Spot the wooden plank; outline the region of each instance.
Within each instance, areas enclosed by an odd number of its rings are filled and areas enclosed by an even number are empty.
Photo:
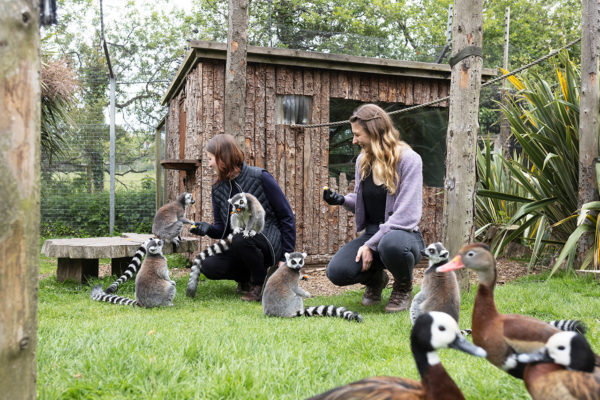
[[[348,76],[347,72],[341,72],[337,74],[338,85],[338,97],[345,99],[349,99],[349,87]]]
[[[397,101],[397,81],[398,80],[393,77],[389,77],[388,80],[388,101],[393,103]]]
[[[213,128],[214,96],[213,98],[214,88],[214,70],[215,64],[211,62],[206,62],[203,67],[202,86],[203,96],[205,100],[203,103],[203,114],[202,121],[204,133],[203,136],[204,142],[207,143],[215,134]],[[212,202],[211,189],[215,176],[213,171],[208,165],[208,157],[203,156],[201,160],[202,167],[201,171],[202,183],[202,197],[203,201],[201,211],[198,219],[206,222],[213,223],[214,219],[212,213]],[[200,245],[202,249],[209,244],[208,238],[202,236]]]
[[[406,89],[405,92],[405,104],[408,105],[412,105],[414,104],[413,99],[413,81],[409,79],[408,78],[405,82]]]
[[[319,139],[316,151],[317,161],[314,165],[318,170],[317,183],[316,188],[321,190],[314,190],[317,196],[317,200],[321,210],[319,222],[320,227],[319,242],[319,254],[326,254],[328,239],[327,222],[325,216],[327,209],[327,205],[321,198],[321,193],[322,188],[328,181],[328,165],[329,143],[329,127],[322,127],[320,135],[317,135]],[[330,93],[329,93],[331,74],[325,71],[322,76],[320,103],[321,111],[320,120],[324,122],[329,122],[329,107]]]
[[[266,122],[266,70],[264,64],[259,64],[256,69],[255,86],[255,107],[254,142],[255,166],[263,168],[266,168],[265,162]]]
[[[406,80],[402,78],[398,78],[397,83],[397,96],[396,98],[397,102],[406,104]]]
[[[336,236],[337,240],[332,249],[331,252],[334,253],[347,241],[348,229],[348,212],[342,207],[338,207],[338,233]],[[347,187],[348,185],[346,175],[345,173],[341,173],[339,177],[339,193],[344,194],[344,195],[348,193]]]
[[[339,206],[328,206],[327,215],[327,224],[326,228],[328,232],[328,237],[326,253],[331,254],[335,253],[336,246],[339,240],[339,228],[341,208],[343,208]],[[334,191],[339,193],[340,189],[334,177],[328,177],[328,186]]]
[[[422,104],[423,92],[423,88],[422,81],[417,79],[418,80],[413,80],[413,91],[412,89],[413,96],[413,100],[414,104]]]
[[[442,97],[440,98],[447,97],[449,94],[450,84],[444,81],[440,86],[439,96]],[[440,107],[447,107],[449,106],[449,102],[450,101],[446,100],[444,101],[439,103]]]
[[[296,95],[302,95],[303,93],[304,86],[303,81],[303,70],[300,68],[296,68],[294,69],[293,70],[293,86],[292,93]]]
[[[213,66],[214,74],[214,114],[213,114],[215,134],[220,134],[224,133],[224,111],[225,83],[225,64],[216,64],[216,62]]]
[[[378,101],[379,95],[379,80],[378,75],[372,75],[370,78],[370,87],[369,102],[374,102]]]
[[[366,74],[361,74],[360,91],[361,92],[360,97],[360,101],[365,102],[369,102],[370,96],[370,76]]]
[[[255,74],[256,68],[254,64],[249,64],[246,69],[247,74],[246,81],[246,92],[245,111],[244,138],[243,137],[244,146],[243,150],[245,155],[246,162],[250,165],[256,165],[256,159],[254,146],[255,104]]]
[[[360,74],[358,73],[351,73],[351,92],[349,97],[353,100],[360,100]]]
[[[384,76],[378,75],[378,101],[383,102],[388,102],[388,95],[389,97],[388,88],[388,82],[386,77]]]
[[[276,142],[275,137],[276,115],[275,107],[276,103],[276,77],[277,71],[275,67],[270,65],[266,67],[265,76],[265,136],[266,140],[265,145],[265,159],[266,169],[276,178],[275,156]]]
[[[66,280],[71,280],[80,283],[86,282],[89,278],[93,277],[97,278],[99,275],[99,259],[79,259],[59,258],[57,265],[57,282],[63,282]]]

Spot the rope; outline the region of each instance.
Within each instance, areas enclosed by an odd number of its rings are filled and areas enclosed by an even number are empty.
[[[574,40],[562,47],[534,61],[508,73],[488,81],[481,85],[481,87],[485,87],[507,78],[544,61],[554,56],[563,50],[571,47],[581,41],[581,37]],[[345,125],[351,122],[348,120],[316,124],[291,124],[291,128],[301,128],[306,129],[322,127],[331,127]],[[399,110],[388,112],[388,115],[392,115],[406,112],[433,105],[450,99],[450,96],[446,96],[429,102],[417,105]]]

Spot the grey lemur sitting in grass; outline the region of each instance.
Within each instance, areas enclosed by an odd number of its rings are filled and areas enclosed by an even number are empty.
[[[257,198],[249,193],[240,192],[228,200],[232,208],[230,219],[230,226],[233,233],[228,235],[226,239],[222,239],[199,253],[195,258],[191,267],[190,277],[188,283],[186,293],[187,297],[194,297],[197,289],[198,280],[200,273],[201,262],[207,257],[221,253],[229,248],[234,235],[240,233],[246,238],[254,236],[261,233],[264,227],[265,221],[265,213],[264,209]]]
[[[410,310],[410,317],[413,325],[419,315],[432,311],[438,311],[447,313],[452,316],[458,323],[460,307],[460,291],[456,275],[453,271],[449,273],[436,272],[436,268],[448,262],[449,258],[449,253],[440,242],[436,242],[429,245],[426,249],[422,250],[422,255],[428,258],[429,265],[424,274],[420,292],[413,299]]]
[[[184,224],[193,224],[193,222],[185,218],[185,212],[189,204],[195,203],[190,193],[184,192],[175,200],[164,205],[156,212],[153,223],[152,230],[153,234],[158,238],[169,243],[173,243],[176,247],[179,245],[180,237]],[[141,264],[143,258],[146,253],[147,246],[149,241],[146,241],[139,247],[128,266],[123,273],[117,280],[107,287],[105,293],[110,294],[115,293],[120,285],[134,276]]]
[[[263,311],[265,315],[280,317],[313,316],[339,317],[349,320],[362,321],[361,315],[348,310],[343,307],[327,306],[316,306],[304,308],[303,303],[303,298],[307,298],[311,295],[301,288],[298,284],[300,277],[300,272],[307,254],[298,252],[285,253],[286,260],[285,267],[279,267],[270,277],[266,283],[263,293],[262,298]]]
[[[148,308],[160,306],[173,306],[172,302],[175,296],[176,290],[175,282],[170,279],[166,259],[162,253],[163,241],[159,239],[152,239],[148,241],[146,257],[135,280],[135,300],[115,295],[107,294],[102,290],[102,286],[98,285],[91,289],[91,298],[94,300],[114,303],[124,305],[135,305]]]

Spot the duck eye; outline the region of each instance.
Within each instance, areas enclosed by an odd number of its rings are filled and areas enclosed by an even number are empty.
[[[558,350],[562,350],[561,351],[565,350],[565,346],[561,346],[563,345],[559,346],[558,345]]]
[[[475,254],[475,252],[471,251],[469,251],[466,255],[466,256],[471,257],[473,257]]]
[[[446,329],[446,327],[442,325],[441,325],[437,328],[441,331],[445,331]]]

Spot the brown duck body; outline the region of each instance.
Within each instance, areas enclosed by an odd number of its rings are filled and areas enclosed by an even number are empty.
[[[572,370],[568,370],[563,366],[552,363],[539,363],[539,364],[526,365],[523,378],[528,391],[534,400],[600,400],[600,376],[597,369],[592,373]]]
[[[472,244],[462,247],[456,257],[449,263],[441,267],[438,271],[446,272],[466,267],[475,271],[479,282],[474,304],[472,319],[472,331],[473,343],[485,349],[487,353],[487,358],[492,364],[518,378],[522,378],[524,365],[517,362],[515,354],[531,352],[542,348],[548,339],[555,333],[561,331],[546,322],[528,316],[513,314],[500,314],[496,307],[494,299],[494,290],[496,282],[496,267],[495,260],[486,244]]]

